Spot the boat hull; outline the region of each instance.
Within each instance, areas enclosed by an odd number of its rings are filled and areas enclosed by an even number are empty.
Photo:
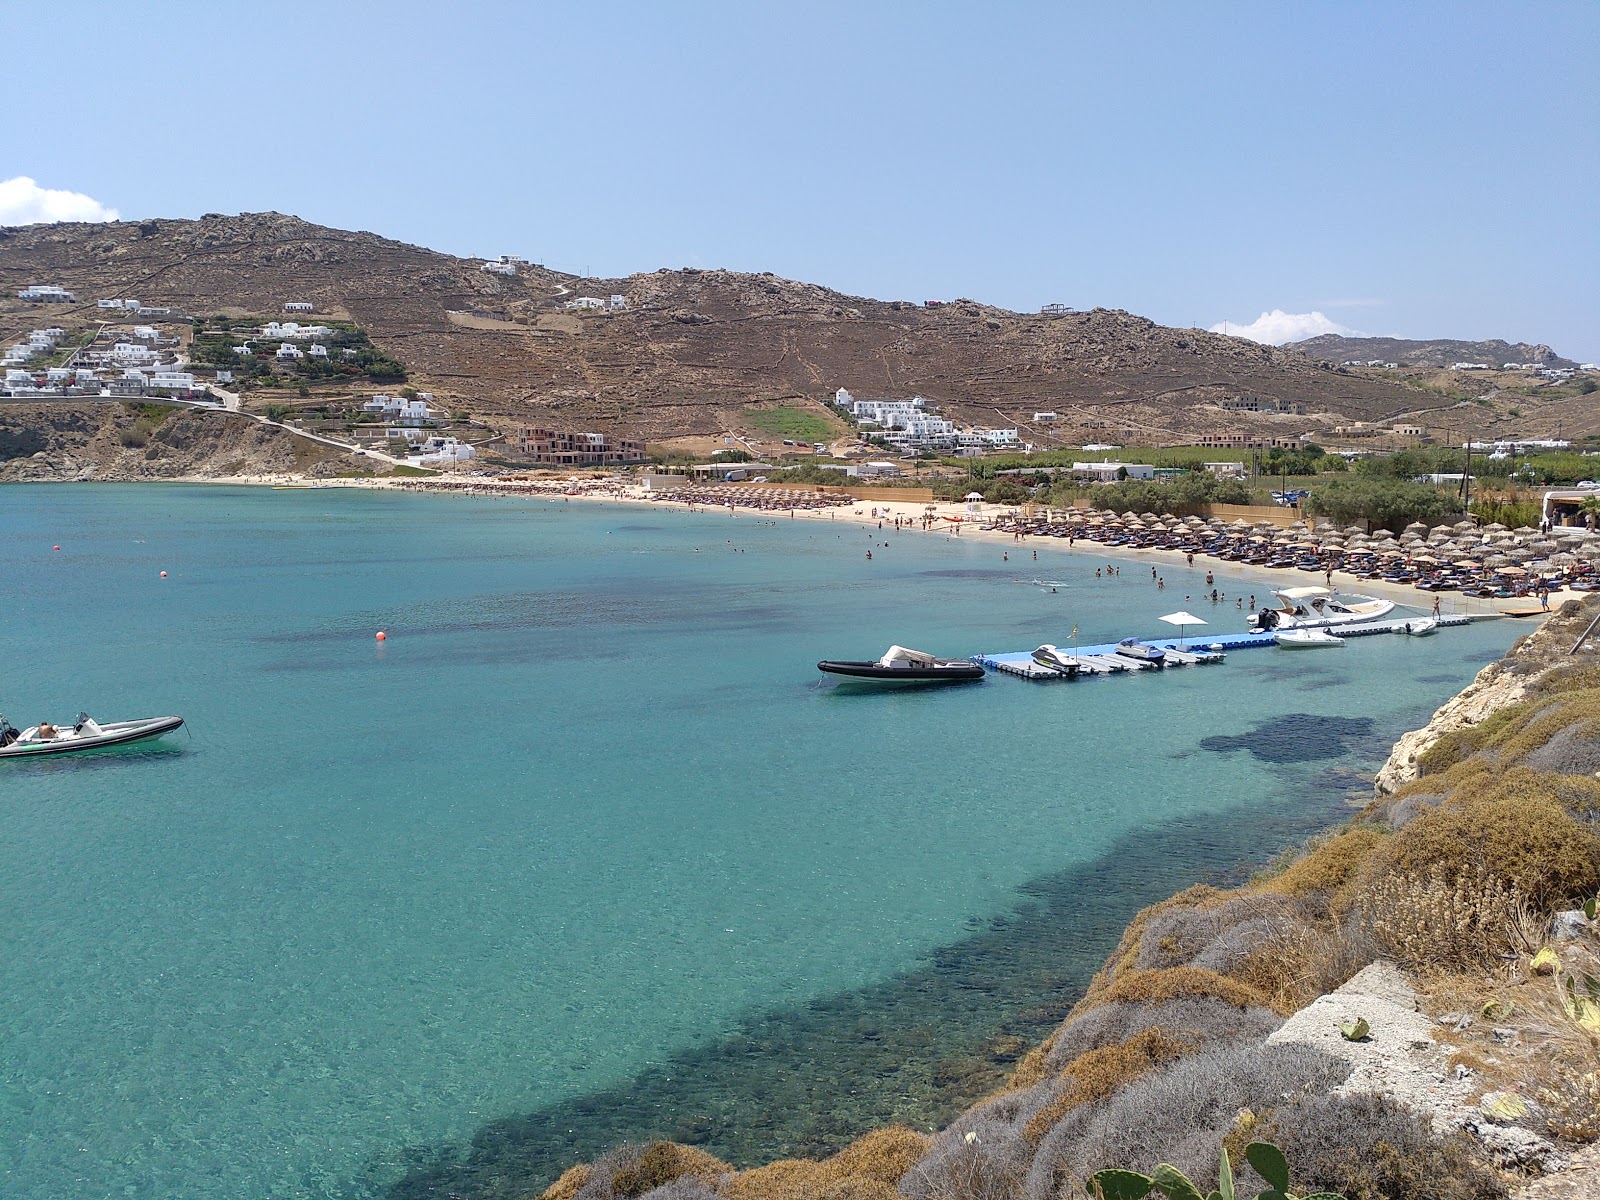
[[[887,686],[927,685],[934,684],[970,682],[983,679],[984,669],[975,663],[950,660],[932,665],[885,666],[875,661],[846,661],[824,660],[817,663],[819,671],[851,682]]]
[[[1345,644],[1343,639],[1320,630],[1301,629],[1275,632],[1273,636],[1276,644],[1281,648],[1296,650],[1338,648]]]
[[[183,717],[169,716],[103,725],[100,734],[88,737],[70,736],[39,742],[14,743],[0,748],[0,758],[31,758],[82,752],[126,745],[159,737],[184,725]]]

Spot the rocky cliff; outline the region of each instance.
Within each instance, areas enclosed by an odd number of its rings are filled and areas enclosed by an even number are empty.
[[[354,471],[371,472],[365,461],[243,416],[154,405],[137,406],[93,401],[77,403],[0,403],[0,482],[45,481],[128,481],[296,473],[325,476]]]

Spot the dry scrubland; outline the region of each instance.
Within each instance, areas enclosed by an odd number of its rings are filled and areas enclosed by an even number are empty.
[[[1572,601],[1399,749],[1374,803],[1346,828],[1325,835],[1234,891],[1199,885],[1140,913],[1064,1023],[1020,1062],[1007,1086],[931,1137],[900,1126],[872,1131],[826,1162],[790,1160],[739,1171],[698,1149],[662,1142],[623,1148],[566,1172],[542,1200],[891,1200],[1042,1200],[1083,1195],[1083,1179],[1102,1166],[1150,1169],[1165,1159],[1197,1178],[1213,1177],[1224,1144],[1237,1165],[1248,1140],[1271,1140],[1286,1150],[1298,1187],[1335,1189],[1356,1200],[1462,1200],[1505,1195],[1537,1170],[1560,1169],[1574,1145],[1600,1138],[1600,1009],[1588,1009],[1583,973],[1600,973],[1600,938],[1578,918],[1553,919],[1600,889],[1600,652],[1567,653],[1600,606]],[[1368,1036],[1349,1042],[1337,1029],[1343,1014],[1371,1017]]]

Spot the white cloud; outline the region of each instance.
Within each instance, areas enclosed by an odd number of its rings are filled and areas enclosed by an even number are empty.
[[[1281,345],[1324,334],[1353,335],[1355,331],[1339,324],[1319,311],[1304,313],[1289,313],[1277,309],[1264,313],[1253,322],[1246,324],[1223,322],[1211,327],[1212,332],[1222,333],[1272,345]]]
[[[0,181],[0,227],[69,221],[99,222],[119,220],[119,211],[101,204],[85,194],[63,190],[42,188],[32,178],[20,176]]]

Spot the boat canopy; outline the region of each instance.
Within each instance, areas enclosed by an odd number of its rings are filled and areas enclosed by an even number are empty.
[[[1332,594],[1332,589],[1320,586],[1303,586],[1277,590],[1274,594],[1289,600],[1299,600],[1326,597]]]
[[[879,665],[886,667],[902,664],[922,666],[933,666],[937,660],[934,655],[900,646],[894,645],[879,659]]]

